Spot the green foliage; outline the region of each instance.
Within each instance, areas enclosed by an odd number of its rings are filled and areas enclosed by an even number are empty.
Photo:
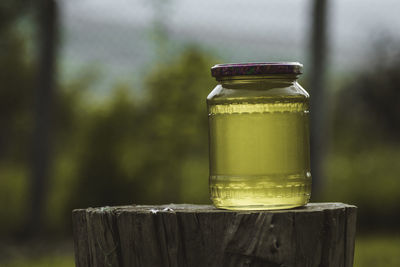
[[[23,5],[26,1],[21,0],[13,1],[1,1],[0,8],[0,43],[1,47],[0,56],[0,123],[1,127],[0,134],[0,215],[0,234],[12,234],[21,229],[24,222],[29,199],[30,169],[32,158],[32,137],[34,122],[33,116],[36,85],[36,63],[33,56],[29,52],[26,32],[30,30],[25,27],[31,27],[29,23],[24,25],[25,29],[20,27],[20,21],[30,22],[30,18],[23,11],[28,7]],[[79,105],[80,96],[78,92],[82,91],[85,79],[81,78],[75,81],[75,85],[61,86],[57,87],[54,103],[54,109],[52,113],[52,140],[54,144],[53,151],[57,154],[65,149],[65,142],[74,130],[78,115],[75,107]],[[58,165],[58,157],[53,157],[53,164]]]
[[[349,203],[359,206],[358,217],[359,225],[364,229],[370,226],[385,228],[388,227],[396,228],[399,220],[398,213],[395,211],[400,209],[400,196],[399,194],[400,182],[398,175],[400,172],[400,166],[397,161],[400,157],[400,146],[372,146],[364,150],[344,153],[339,151],[330,154],[326,161],[326,170],[327,178],[324,193],[324,200],[333,202],[337,201]]]
[[[29,142],[29,137],[31,133],[32,123],[31,115],[34,96],[32,85],[33,83],[33,69],[30,63],[26,61],[26,49],[24,41],[16,30],[12,31],[0,31],[0,37],[2,44],[0,55],[0,79],[1,83],[0,98],[3,102],[0,106],[0,123],[2,126],[0,133],[0,145],[2,148],[0,151],[0,159],[4,159],[9,156],[18,161],[26,160],[27,151]],[[12,142],[17,139],[20,142]]]
[[[400,50],[398,47],[398,42],[383,40],[377,44],[377,48],[368,66],[367,66],[358,73],[355,73],[354,77],[343,89],[337,97],[335,112],[335,140],[337,143],[341,142],[349,148],[362,147],[366,143],[386,143],[390,141],[399,143],[400,127],[400,111],[399,107],[400,95],[399,85],[400,81],[399,68],[400,70]],[[351,147],[352,144],[356,145]]]
[[[15,22],[22,16],[20,11],[22,1],[1,1],[0,8],[0,83],[0,125],[1,125],[0,136],[0,235],[19,228],[24,218],[23,214],[26,210],[27,193],[28,189],[27,180],[28,171],[27,167],[30,156],[30,138],[32,131],[32,109],[34,92],[32,87],[33,81],[33,67],[27,56],[26,42],[20,30],[16,27]]]
[[[139,102],[126,86],[117,86],[110,100],[87,113],[82,138],[79,142],[79,150],[75,157],[76,170],[72,179],[75,181],[67,211],[80,207],[137,203],[194,202],[206,202],[208,197],[207,124],[206,95],[214,85],[209,73],[210,66],[214,63],[212,59],[196,48],[188,48],[180,57],[151,71],[146,79],[144,101]]]
[[[398,161],[400,157],[400,112],[399,108],[400,94],[399,86],[400,82],[400,50],[389,45],[380,43],[377,53],[368,67],[357,74],[337,96],[334,116],[333,139],[333,150],[326,160],[326,180],[325,200],[349,202],[358,205],[360,226],[394,227],[400,222],[400,218],[395,210],[400,210],[400,196],[398,192],[400,185],[400,180],[398,176],[400,172]]]
[[[55,231],[64,230],[69,227],[70,212],[73,208],[93,206],[137,203],[188,202],[206,202],[208,198],[207,123],[207,115],[205,97],[214,85],[209,73],[210,66],[215,63],[211,57],[195,47],[188,47],[181,56],[150,71],[143,90],[144,95],[136,96],[131,89],[124,85],[117,85],[109,98],[96,105],[88,99],[85,90],[93,81],[93,77],[89,74],[78,77],[66,84],[59,84],[55,95],[52,125],[52,167],[47,202],[47,218],[48,226]],[[31,61],[27,51],[25,36],[14,27],[0,32],[7,53],[0,53],[0,81],[3,85],[0,91],[0,122],[2,126],[0,133],[0,170],[3,178],[0,182],[1,217],[6,219],[0,222],[2,231],[9,234],[18,231],[25,220],[24,216],[29,198],[29,185],[31,157],[31,137],[33,129],[33,105],[35,94],[35,62]]]
[[[5,234],[9,235],[23,226],[24,214],[26,213],[27,193],[28,190],[27,185],[27,177],[26,168],[21,168],[19,164],[3,163],[0,166],[0,172],[1,176],[0,181],[0,229],[0,235]]]

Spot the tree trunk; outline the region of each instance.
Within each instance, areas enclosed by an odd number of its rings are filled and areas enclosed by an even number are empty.
[[[51,134],[52,130],[51,123],[52,119],[54,87],[55,79],[55,51],[57,35],[57,8],[55,0],[40,0],[37,5],[38,33],[38,74],[35,96],[34,117],[33,148],[32,171],[31,175],[30,188],[29,216],[27,222],[26,230],[28,237],[37,234],[42,230],[45,201],[47,194],[47,187],[49,176],[49,172],[51,148]]]
[[[313,177],[313,182],[312,187],[313,196],[318,198],[318,194],[324,182],[323,163],[325,156],[327,141],[326,143],[328,133],[327,128],[326,81],[327,59],[327,0],[313,0],[310,52],[311,71],[310,90],[311,96],[310,100],[311,112],[311,124],[310,128],[311,132],[311,169]]]
[[[76,266],[80,267],[101,266],[189,266],[193,267],[234,266],[330,266],[334,267],[351,266],[353,261],[356,215],[356,207],[340,203],[314,203],[298,209],[271,211],[238,211],[220,210],[208,205],[192,205],[134,206],[92,208],[73,211],[73,223]]]

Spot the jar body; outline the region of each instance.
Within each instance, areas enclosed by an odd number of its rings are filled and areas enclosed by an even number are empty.
[[[209,182],[211,199],[216,207],[220,208],[240,210],[282,209],[298,207],[304,205],[310,200],[311,182],[309,148],[309,95],[297,82],[294,77],[265,77],[241,78],[234,77],[221,82],[209,95],[207,99],[209,118],[209,130],[210,172]]]

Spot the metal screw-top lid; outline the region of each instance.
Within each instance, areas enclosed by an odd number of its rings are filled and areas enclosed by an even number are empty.
[[[252,75],[275,74],[301,74],[303,65],[298,62],[266,62],[262,63],[240,63],[218,64],[211,68],[211,72],[212,76],[218,78],[218,77],[235,76]]]

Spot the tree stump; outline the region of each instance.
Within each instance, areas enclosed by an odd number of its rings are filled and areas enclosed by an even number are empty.
[[[339,203],[311,203],[304,207],[288,210],[266,211],[237,211],[221,210],[208,205],[173,204],[158,206],[146,206],[138,205],[81,209],[73,211],[73,223],[76,267],[97,266],[136,266],[140,267],[155,266],[187,266],[191,267],[236,266],[301,266],[336,267],[353,265],[353,259],[356,224],[356,206]]]

